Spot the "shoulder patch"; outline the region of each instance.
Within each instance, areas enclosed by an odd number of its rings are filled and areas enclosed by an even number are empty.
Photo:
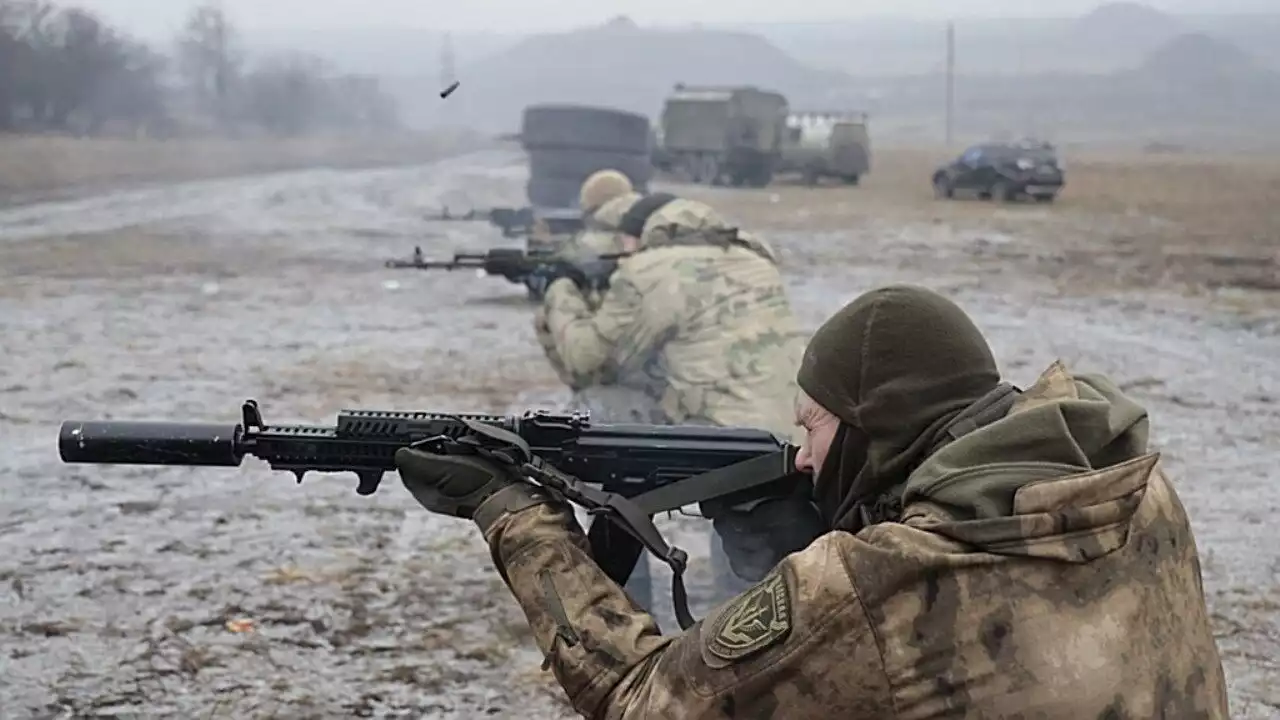
[[[783,640],[788,636],[792,628],[791,603],[788,585],[780,573],[775,573],[742,594],[723,610],[715,620],[710,630],[707,649],[710,654],[724,661],[734,662],[750,656]]]

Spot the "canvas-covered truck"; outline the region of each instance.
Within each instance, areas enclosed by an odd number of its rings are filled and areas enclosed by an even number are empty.
[[[835,178],[849,185],[856,185],[870,169],[870,146],[866,113],[826,112],[791,112],[788,117],[778,172],[799,174],[807,184],[816,184],[824,178]]]
[[[507,238],[524,238],[529,252],[550,251],[583,228],[583,219],[578,205],[581,186],[590,175],[600,170],[613,169],[626,175],[638,192],[646,192],[654,170],[650,160],[652,131],[650,119],[644,115],[612,108],[550,103],[527,106],[523,112],[520,132],[498,136],[501,140],[519,143],[527,156],[529,177],[525,187],[528,205],[521,207],[472,208],[460,211],[449,208],[423,217],[435,221],[468,221],[487,222],[501,229]]]
[[[762,187],[770,182],[780,159],[788,107],[786,98],[779,93],[750,86],[698,86],[676,85],[664,104],[660,122],[661,150],[654,154],[662,169],[693,182],[716,185],[746,185]]]

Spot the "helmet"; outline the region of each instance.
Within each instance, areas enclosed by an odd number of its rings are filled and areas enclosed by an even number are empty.
[[[624,174],[616,170],[607,169],[597,171],[588,177],[581,187],[579,198],[579,208],[584,215],[592,213],[609,200],[634,190],[632,183]]]

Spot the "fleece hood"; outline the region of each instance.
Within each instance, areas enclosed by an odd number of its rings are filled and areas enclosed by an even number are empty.
[[[1072,376],[1059,360],[1044,372],[1035,385],[1022,393],[1004,417],[956,439],[935,452],[909,476],[904,493],[904,523],[936,533],[986,552],[1083,563],[1112,552],[1125,544],[1130,521],[1143,496],[1159,456],[1148,452],[1148,419],[1146,411],[1105,378],[1093,375]]]

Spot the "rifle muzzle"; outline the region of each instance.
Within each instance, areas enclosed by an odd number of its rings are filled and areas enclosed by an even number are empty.
[[[240,448],[241,426],[233,424],[217,424],[121,421],[65,421],[61,426],[58,445],[61,458],[66,463],[151,465],[218,466],[238,466],[244,454]]]

